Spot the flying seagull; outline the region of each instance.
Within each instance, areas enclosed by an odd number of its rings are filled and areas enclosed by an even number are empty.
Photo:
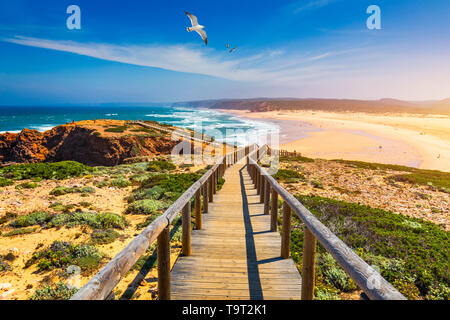
[[[189,18],[191,22],[192,26],[193,27],[187,27],[187,30],[188,32],[195,31],[200,35],[205,43],[206,46],[208,41],[207,37],[206,32],[203,30],[204,26],[198,24],[198,22],[197,17],[185,11],[185,13]]]

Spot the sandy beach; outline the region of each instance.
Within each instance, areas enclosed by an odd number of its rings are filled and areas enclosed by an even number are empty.
[[[427,169],[450,171],[450,117],[437,115],[389,114],[342,113],[308,111],[285,111],[255,112],[231,110],[219,110],[243,117],[274,122],[280,125],[280,148],[290,151],[297,151],[308,157],[328,159],[342,159],[404,165]]]

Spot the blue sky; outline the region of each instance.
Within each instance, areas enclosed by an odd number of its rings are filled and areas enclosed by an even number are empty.
[[[412,100],[442,99],[450,97],[450,2],[446,0],[425,1],[421,0],[354,0],[234,1],[162,1],[50,0],[31,1],[16,0],[0,2],[0,105],[120,102],[165,102],[221,98],[279,97],[322,98],[349,98],[376,99],[388,97]],[[196,15],[208,34],[208,46],[204,45],[197,34],[185,31],[190,22],[183,12],[188,11]],[[67,30],[66,25],[66,8],[74,3],[81,8],[81,30]],[[367,7],[374,4],[381,8],[382,30],[370,30],[366,28]],[[225,45],[237,46],[237,50],[230,54]]]

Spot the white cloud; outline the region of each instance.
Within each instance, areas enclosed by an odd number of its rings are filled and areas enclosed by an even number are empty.
[[[17,36],[2,40],[4,41],[26,46],[36,47],[82,55],[110,61],[147,67],[153,67],[173,71],[206,75],[231,80],[256,82],[275,81],[279,83],[285,81],[291,82],[296,80],[301,81],[321,74],[326,67],[312,64],[334,55],[330,52],[307,56],[291,55],[281,49],[271,50],[257,54],[239,58],[235,58],[227,54],[219,53],[212,49],[206,48],[202,49],[184,45],[123,45],[100,43],[83,43],[71,41],[53,40]]]
[[[301,1],[301,3],[295,3],[296,5],[295,4],[294,14],[296,14],[309,9],[317,9],[325,6],[334,0],[312,0],[310,1]]]

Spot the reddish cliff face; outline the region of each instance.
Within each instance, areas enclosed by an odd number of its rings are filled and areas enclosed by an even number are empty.
[[[84,164],[94,166],[102,165],[111,166],[123,163],[124,159],[139,156],[147,156],[157,154],[168,154],[177,143],[164,136],[160,137],[132,134],[103,135],[93,134],[96,130],[91,128],[70,124],[55,127],[51,130],[42,133],[35,130],[25,129],[17,134],[8,133],[0,135],[0,163],[14,162],[21,163],[33,163],[46,161],[53,162],[69,160],[77,161]]]

